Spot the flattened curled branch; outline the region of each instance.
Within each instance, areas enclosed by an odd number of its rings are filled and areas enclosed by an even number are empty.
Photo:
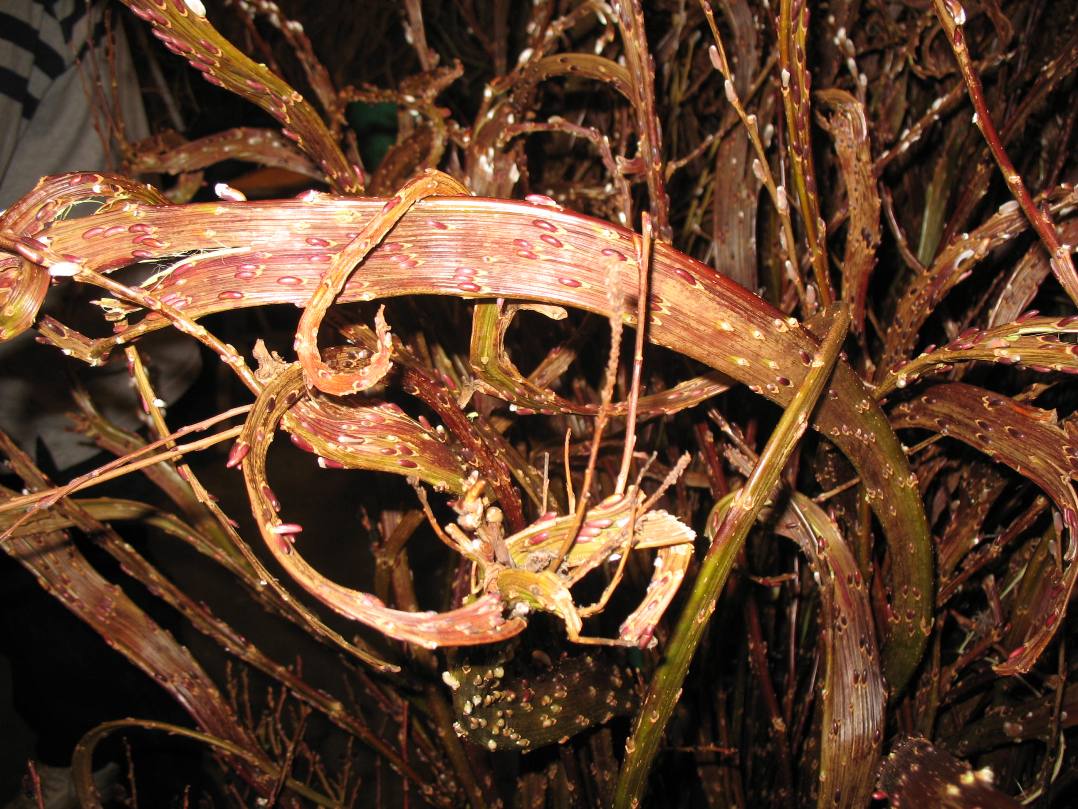
[[[249,499],[261,536],[275,559],[305,590],[342,615],[371,627],[390,637],[418,644],[426,648],[496,642],[517,635],[525,626],[520,618],[505,619],[500,597],[488,593],[460,609],[440,614],[395,610],[387,607],[375,596],[350,589],[331,581],[316,570],[296,551],[294,544],[303,527],[282,521],[278,513],[280,506],[266,481],[266,455],[278,424],[287,412],[307,394],[300,364],[293,364],[280,371],[258,396],[245,425],[240,441],[249,448],[243,457],[242,468]]]
[[[437,195],[467,195],[467,189],[447,174],[429,169],[404,186],[398,194],[387,201],[380,212],[373,217],[346,246],[333,257],[330,265],[304,309],[296,334],[295,349],[306,374],[308,384],[326,393],[345,395],[368,389],[384,377],[390,368],[392,351],[392,339],[384,317],[384,309],[380,309],[376,317],[377,346],[369,365],[356,371],[344,372],[335,371],[322,361],[317,344],[318,330],[325,313],[343,289],[353,271],[385,237],[416,202],[426,197]]]
[[[583,309],[609,318],[619,316],[606,291],[612,277],[630,301],[638,287],[633,233],[574,212],[526,202],[441,196],[418,201],[394,226],[391,237],[365,256],[362,272],[350,274],[337,300],[341,302],[429,294],[488,300],[502,298]],[[321,268],[385,207],[387,200],[343,198],[310,193],[298,199],[273,202],[228,202],[181,206],[129,203],[80,219],[47,222],[50,245],[56,252],[80,255],[86,267],[112,269],[133,261],[133,249],[151,259],[204,249],[209,238],[200,222],[213,221],[214,255],[184,264],[181,272],[162,273],[144,292],[168,300],[189,318],[244,306],[286,303],[304,306],[321,279]],[[818,342],[806,329],[748,291],[660,241],[654,245],[648,331],[649,340],[704,363],[779,404],[788,404],[807,370]],[[849,366],[841,360],[810,423],[845,452],[860,474],[892,550],[893,617],[885,632],[884,668],[891,686],[900,688],[920,658],[930,621],[932,580],[931,547],[923,507],[903,453],[885,417]],[[120,335],[90,342],[94,357],[170,322],[151,311]],[[635,308],[623,305],[620,317],[627,325],[635,324]],[[147,234],[163,246],[132,241]]]

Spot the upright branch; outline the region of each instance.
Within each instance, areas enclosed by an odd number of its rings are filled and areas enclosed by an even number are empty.
[[[616,495],[624,493],[626,486],[634,448],[636,443],[636,427],[638,403],[641,389],[641,378],[643,362],[643,352],[647,327],[649,286],[649,274],[652,240],[651,218],[645,212],[642,216],[642,236],[637,246],[637,262],[639,269],[637,304],[637,326],[635,335],[632,371],[626,426],[626,434],[620,469],[615,488]]]
[[[573,515],[573,523],[552,561],[550,568],[556,571],[572,548],[584,519],[590,499],[590,492],[604,432],[609,420],[623,332],[621,293],[618,284],[614,283],[606,290],[612,304],[612,313],[610,318],[611,334],[610,350],[600,397],[600,404],[593,428],[587,465],[581,487],[581,493]],[[571,488],[571,476],[568,464],[568,447],[569,435],[566,439],[566,478],[570,503],[574,498]],[[615,277],[611,274],[610,281]]]
[[[86,733],[75,748],[72,759],[72,776],[80,806],[90,809],[103,809],[93,770],[93,753],[98,744],[111,734],[122,729],[138,728],[163,731],[169,735],[194,740],[217,752],[240,760],[275,786],[266,790],[276,796],[283,787],[321,807],[340,809],[342,804],[280,770],[275,762],[248,745],[242,745],[208,732],[197,731],[178,725],[159,721],[136,719],[123,719],[103,723]],[[260,803],[271,805],[270,797],[259,798]],[[286,805],[283,801],[279,804],[274,796],[273,805]]]
[[[744,126],[756,156],[752,164],[752,170],[757,178],[766,188],[781,222],[782,229],[779,235],[779,247],[787,277],[794,285],[799,299],[807,306],[806,290],[797,253],[797,241],[791,218],[789,200],[785,185],[776,182],[770,167],[764,143],[760,135],[757,116],[747,112],[737,90],[724,45],[708,0],[699,0],[714,41],[708,51],[711,64],[723,77],[725,96]]]
[[[834,300],[829,274],[826,241],[826,224],[821,216],[811,141],[811,77],[807,65],[807,36],[810,13],[806,0],[781,0],[778,24],[778,38],[781,91],[785,112],[793,178],[809,248],[809,259],[813,268],[821,302],[825,307]]]
[[[843,90],[828,89],[816,92],[816,98],[825,113],[819,117],[820,125],[832,136],[846,190],[846,200],[850,218],[848,223],[844,256],[842,262],[842,296],[851,308],[851,328],[857,334],[863,332],[869,280],[877,259],[876,253],[880,242],[880,218],[881,202],[871,158],[869,131],[863,103]]]
[[[792,401],[781,417],[743,488],[730,496],[729,507],[719,526],[667,647],[665,660],[658,669],[634,723],[617,785],[614,806],[618,809],[634,809],[642,805],[647,779],[667,724],[679,699],[689,665],[708,625],[717,600],[749,532],[774,490],[781,473],[807,427],[811,413],[826,386],[839,355],[849,324],[849,313],[842,303],[834,312],[832,323]]]
[[[669,242],[673,239],[669,216],[669,198],[666,191],[662,159],[662,146],[654,92],[655,72],[653,59],[648,49],[643,13],[640,0],[615,0],[614,5],[623,44],[626,64],[630,76],[631,98],[637,121],[639,149],[649,193],[651,212],[659,239]]]
[[[436,67],[439,61],[438,54],[430,48],[427,42],[421,3],[417,0],[406,0],[405,7],[407,18],[405,25],[405,37],[412,45],[420,61],[421,66],[424,71],[431,71]]]

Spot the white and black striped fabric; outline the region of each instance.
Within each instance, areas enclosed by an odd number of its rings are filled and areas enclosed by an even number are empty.
[[[149,133],[138,82],[120,22],[106,26],[104,12],[122,10],[121,4],[104,0],[0,0],[0,210],[27,194],[42,176],[64,172],[114,170],[101,135],[94,124],[96,112],[90,94],[111,96],[111,88],[92,85],[99,70],[106,85],[111,85],[114,65],[118,97],[110,107],[122,109],[126,136],[135,141]],[[65,468],[91,457],[98,449],[68,429],[70,381],[55,363],[56,350],[35,343],[31,330],[0,345],[0,426],[32,455],[43,442],[57,468]],[[162,371],[157,378],[159,395],[169,402],[178,397],[197,373],[200,361],[197,346],[190,338],[163,341],[156,358]],[[130,429],[138,425],[127,372],[122,366],[100,368],[85,377],[99,406],[114,420]],[[69,323],[68,296],[94,295],[70,283],[51,291],[44,308]],[[107,33],[115,36],[115,60],[110,64],[103,47]],[[93,210],[85,206],[67,213],[75,217]],[[90,311],[84,304],[75,311]]]
[[[61,128],[85,125],[87,104],[80,98],[73,108],[62,99],[76,92],[85,96],[75,64],[103,34],[103,18],[100,12],[92,13],[86,0],[0,0],[0,178],[7,177],[24,138],[34,133],[34,122],[44,113],[46,123],[59,134]],[[66,156],[78,157],[81,151],[75,141],[94,136],[92,131],[67,132],[53,152],[61,160]],[[12,199],[0,198],[0,208],[10,203]],[[97,143],[96,149],[99,155],[102,147]]]
[[[49,87],[72,63],[74,54],[81,55],[87,44],[87,4],[82,0],[3,0],[0,4],[0,94],[5,105],[15,105],[4,109],[21,110],[21,118],[30,120]]]

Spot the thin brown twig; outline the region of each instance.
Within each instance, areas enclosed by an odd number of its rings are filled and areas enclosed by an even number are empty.
[[[183,427],[156,441],[146,444],[138,449],[76,478],[69,483],[55,489],[12,498],[0,504],[0,514],[45,501],[41,507],[46,507],[53,502],[96,484],[122,476],[154,464],[179,458],[190,452],[197,451],[237,436],[242,427],[235,427],[194,442],[177,446],[173,449],[145,457],[139,457],[152,450],[165,446],[190,433],[203,430],[221,421],[247,413],[250,409],[249,405],[234,408],[200,422]],[[21,520],[9,528],[4,537],[21,524]]]
[[[1023,180],[1007,154],[986,103],[980,78],[974,67],[969,53],[963,26],[967,15],[959,0],[933,0],[935,11],[944,29],[961,72],[975,110],[973,120],[980,130],[1002,173],[1007,186],[1044,244],[1048,252],[1053,273],[1073,302],[1078,306],[1078,279],[1071,255],[1072,246],[1061,244],[1048,214],[1036,206]]]
[[[35,764],[33,760],[27,760],[28,775],[31,780],[35,801],[37,805],[37,809],[46,809],[42,789],[41,780]]]

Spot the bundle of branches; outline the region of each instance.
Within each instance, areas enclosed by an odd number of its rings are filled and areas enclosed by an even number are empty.
[[[98,740],[132,726],[182,733],[207,747],[230,774],[234,805],[317,805],[718,806],[1015,805],[1065,805],[1074,798],[1074,753],[1063,741],[1078,712],[1065,616],[1076,578],[1078,440],[1071,374],[1078,370],[1072,139],[1078,28],[1064,6],[1033,1],[832,3],[822,12],[801,0],[472,2],[338,9],[309,33],[270,0],[204,6],[199,0],[124,0],[175,59],[164,73],[192,68],[212,86],[205,109],[237,96],[252,106],[244,126],[210,134],[167,132],[124,146],[124,171],[50,176],[0,216],[0,336],[36,329],[39,340],[90,366],[126,361],[147,421],[138,435],[112,426],[80,395],[78,427],[116,459],[59,485],[3,438],[16,488],[0,503],[1,549],[183,706],[193,729],[145,717],[93,729],[75,751],[74,769],[84,806],[101,805],[90,776]],[[296,665],[241,632],[123,539],[123,521],[182,540],[227,574],[263,621],[296,627]],[[141,342],[163,328],[184,333],[219,364],[214,415],[182,426],[166,418]],[[235,663],[224,680],[186,648],[89,562],[75,538],[88,537]],[[38,310],[51,283],[92,286],[104,329],[88,335]],[[138,472],[160,489],[159,503],[95,496],[91,486]],[[235,178],[237,164],[272,168],[294,198],[256,199],[257,177]],[[384,154],[371,147],[360,119],[389,113]],[[319,521],[329,486],[364,504]],[[329,684],[305,674],[299,658],[323,660]],[[133,264],[153,269],[142,281],[124,275]],[[269,446],[282,430],[299,449]],[[105,109],[106,126],[119,138],[123,125]]]

